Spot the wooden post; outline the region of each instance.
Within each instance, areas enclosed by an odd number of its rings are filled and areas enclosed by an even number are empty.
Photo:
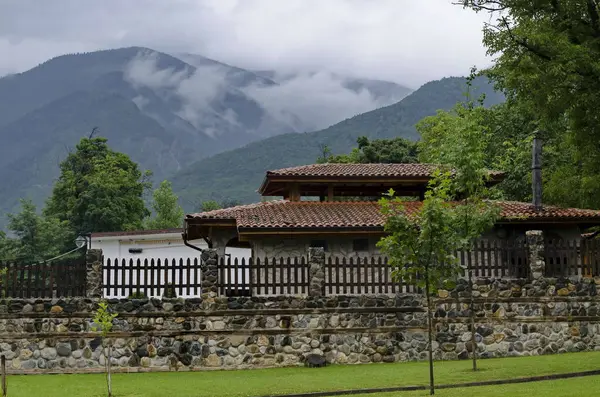
[[[3,354],[0,358],[1,375],[2,391],[2,396],[5,397],[7,396],[7,391],[6,370],[6,358]]]
[[[540,138],[539,139],[540,132],[536,130],[535,136],[533,142],[532,165],[532,179],[533,201],[533,205],[536,211],[540,211],[542,208],[542,177],[541,173],[542,163],[542,142]]]
[[[328,184],[328,195],[327,197],[329,202],[332,202],[334,199],[334,189],[332,184]]]

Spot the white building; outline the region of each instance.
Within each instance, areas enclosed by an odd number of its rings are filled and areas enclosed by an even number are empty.
[[[185,245],[182,238],[182,229],[177,228],[175,229],[132,231],[117,232],[95,233],[91,234],[91,249],[101,249],[105,259],[120,259],[142,259],[162,258],[160,259],[199,258],[200,252]],[[190,244],[202,249],[209,248],[204,240],[200,240],[189,241]]]
[[[109,263],[120,263],[124,260],[141,260],[141,264],[146,260],[175,260],[192,261],[200,259],[201,252],[185,245],[182,238],[182,229],[175,229],[114,232],[92,233],[90,248],[102,250],[105,266]],[[131,272],[124,272],[119,276],[112,272],[111,280],[107,280],[110,272],[104,271],[104,285],[129,284],[131,276],[134,280],[140,280],[144,283],[143,276],[150,277],[149,272],[145,272],[142,267]],[[186,285],[189,280],[187,271],[181,273],[177,272],[159,275],[159,271],[154,271],[155,280],[165,280],[177,285],[181,284]],[[247,264],[251,254],[251,249],[227,247],[226,254],[231,260],[245,258]],[[123,290],[119,288],[112,288],[104,293],[106,298],[124,298],[128,296],[128,289]],[[200,249],[207,249],[208,245],[204,240],[200,239],[187,242]],[[149,293],[149,297],[161,297],[165,289]],[[200,296],[200,291],[194,294],[186,293],[177,295],[184,298]],[[196,275],[191,274],[190,278],[193,283]],[[249,276],[247,270],[245,277]]]

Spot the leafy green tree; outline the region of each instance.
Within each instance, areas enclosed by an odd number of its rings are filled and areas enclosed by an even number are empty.
[[[49,216],[42,216],[37,213],[36,206],[29,200],[21,199],[21,212],[8,215],[9,222],[8,229],[15,235],[15,239],[8,239],[4,236],[4,243],[7,256],[12,254],[14,259],[32,263],[49,259],[62,253],[63,245],[67,238],[68,234],[68,228],[66,222],[60,221],[56,218]]]
[[[206,212],[221,209],[222,207],[217,201],[213,200],[208,200],[210,201],[204,201],[201,205],[201,212]]]
[[[220,204],[221,208],[229,208],[240,205],[242,203],[238,200],[234,199],[224,199]]]
[[[92,330],[96,332],[100,332],[101,338],[102,340],[103,352],[105,356],[105,365],[107,385],[107,396],[112,397],[111,361],[112,355],[112,342],[108,335],[112,331],[114,319],[118,316],[118,313],[112,313],[110,310],[106,301],[99,302],[97,310],[95,312],[93,321],[95,325],[93,326]]]
[[[587,207],[600,208],[600,196],[596,193],[600,183],[600,115],[597,110],[600,106],[600,9],[597,1],[585,0],[557,1],[501,0],[462,0],[457,3],[478,12],[490,12],[490,22],[485,25],[483,41],[489,55],[496,57],[494,64],[487,72],[510,99],[519,103],[535,116],[539,129],[546,133],[541,137],[545,142],[562,140],[558,148],[563,161],[550,176],[548,195],[552,200]],[[563,124],[565,128],[558,132],[554,126]]]
[[[357,139],[358,147],[353,149],[349,154],[336,155],[332,155],[330,150],[326,147],[322,154],[317,160],[318,164],[327,162],[332,163],[414,163],[418,161],[417,151],[418,147],[416,143],[404,138],[382,139],[378,139],[370,141],[367,137],[362,136]]]
[[[183,208],[178,203],[178,196],[173,192],[171,183],[165,179],[153,193],[153,197],[152,208],[156,214],[154,218],[148,219],[146,222],[146,229],[164,229],[181,227],[182,225],[184,214]]]
[[[0,261],[9,260],[13,260],[16,258],[15,241],[14,239],[11,239],[6,236],[5,232],[0,231]]]
[[[437,116],[425,119],[418,127],[423,133],[424,140],[421,144],[421,156],[433,163],[438,164],[454,171],[451,183],[453,196],[464,198],[454,209],[455,222],[454,227],[455,237],[459,239],[459,247],[469,250],[473,248],[475,242],[486,230],[491,228],[500,215],[500,207],[486,200],[491,194],[486,184],[489,179],[488,165],[496,166],[499,158],[504,158],[504,154],[492,159],[490,165],[490,148],[494,145],[493,140],[497,136],[490,134],[489,114],[495,112],[481,106],[475,107],[471,101],[464,104],[458,104],[455,113],[441,112]],[[473,353],[473,370],[477,370],[473,295],[471,293],[470,313]],[[472,269],[467,268],[470,291],[473,291]]]
[[[407,213],[403,201],[393,197],[394,192],[390,190],[390,198],[385,197],[380,200],[382,214],[386,217],[385,230],[388,235],[377,242],[382,251],[389,256],[389,262],[392,267],[392,278],[425,288],[427,304],[430,374],[430,393],[434,394],[434,384],[432,338],[432,311],[431,292],[443,283],[454,279],[462,271],[453,253],[460,247],[459,240],[453,231],[455,220],[454,211],[450,201],[451,195],[449,174],[438,173],[433,179],[426,194],[420,210],[415,214]]]
[[[83,232],[103,232],[138,229],[142,227],[143,221],[149,214],[144,203],[143,195],[151,186],[149,181],[150,171],[142,172],[128,156],[110,149],[105,138],[97,137],[93,138],[84,138],[77,144],[76,149],[60,164],[61,174],[55,185],[44,212],[48,215],[67,222],[73,235]]]
[[[471,103],[459,103],[450,111],[440,111],[434,116],[427,117],[420,121],[416,126],[422,138],[419,144],[419,158],[421,162],[442,164],[448,157],[448,144],[455,144],[469,134],[476,134],[478,141],[478,151],[481,155],[480,159],[485,168],[504,171],[506,175],[504,181],[497,186],[495,195],[509,200],[526,201],[531,200],[531,146],[533,130],[528,128],[520,113],[510,104],[501,104],[488,109],[480,105],[475,106]],[[458,156],[457,161],[464,157],[466,161],[472,161],[472,156],[463,157],[466,150],[459,147],[454,156]],[[548,151],[551,145],[547,145]]]

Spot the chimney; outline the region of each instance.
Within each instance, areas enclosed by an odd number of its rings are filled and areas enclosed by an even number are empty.
[[[532,179],[533,201],[533,206],[536,211],[540,211],[542,208],[542,174],[541,176],[542,168],[542,141],[540,137],[541,134],[539,130],[534,133],[533,147],[532,154]]]

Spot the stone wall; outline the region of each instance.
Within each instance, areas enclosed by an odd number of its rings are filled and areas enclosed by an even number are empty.
[[[349,258],[354,257],[358,258],[371,257],[380,255],[380,251],[376,245],[380,238],[379,236],[366,235],[348,236],[330,236],[323,238],[314,238],[298,236],[291,238],[261,238],[250,241],[253,251],[253,255],[260,258],[299,257],[306,256],[312,240],[325,240],[327,244],[326,256],[333,256]],[[355,239],[368,239],[368,249],[364,251],[355,251],[353,245]]]
[[[119,313],[111,338],[114,348],[113,362],[117,371],[184,370],[219,368],[246,368],[301,365],[307,354],[323,354],[330,363],[357,363],[423,360],[427,358],[426,315],[421,295],[271,297],[235,298],[215,297],[210,294],[203,299],[145,300],[109,300],[110,308]],[[478,356],[483,357],[518,356],[592,350],[600,350],[600,303],[596,297],[599,279],[572,280],[541,278],[533,281],[480,279],[474,285],[475,328]],[[7,357],[10,370],[15,373],[44,372],[86,372],[101,371],[105,359],[98,334],[93,331],[92,317],[98,301],[94,298],[43,300],[0,300],[0,352]],[[467,359],[472,348],[470,339],[468,286],[463,282],[451,291],[439,290],[435,310],[434,354],[436,359]]]

